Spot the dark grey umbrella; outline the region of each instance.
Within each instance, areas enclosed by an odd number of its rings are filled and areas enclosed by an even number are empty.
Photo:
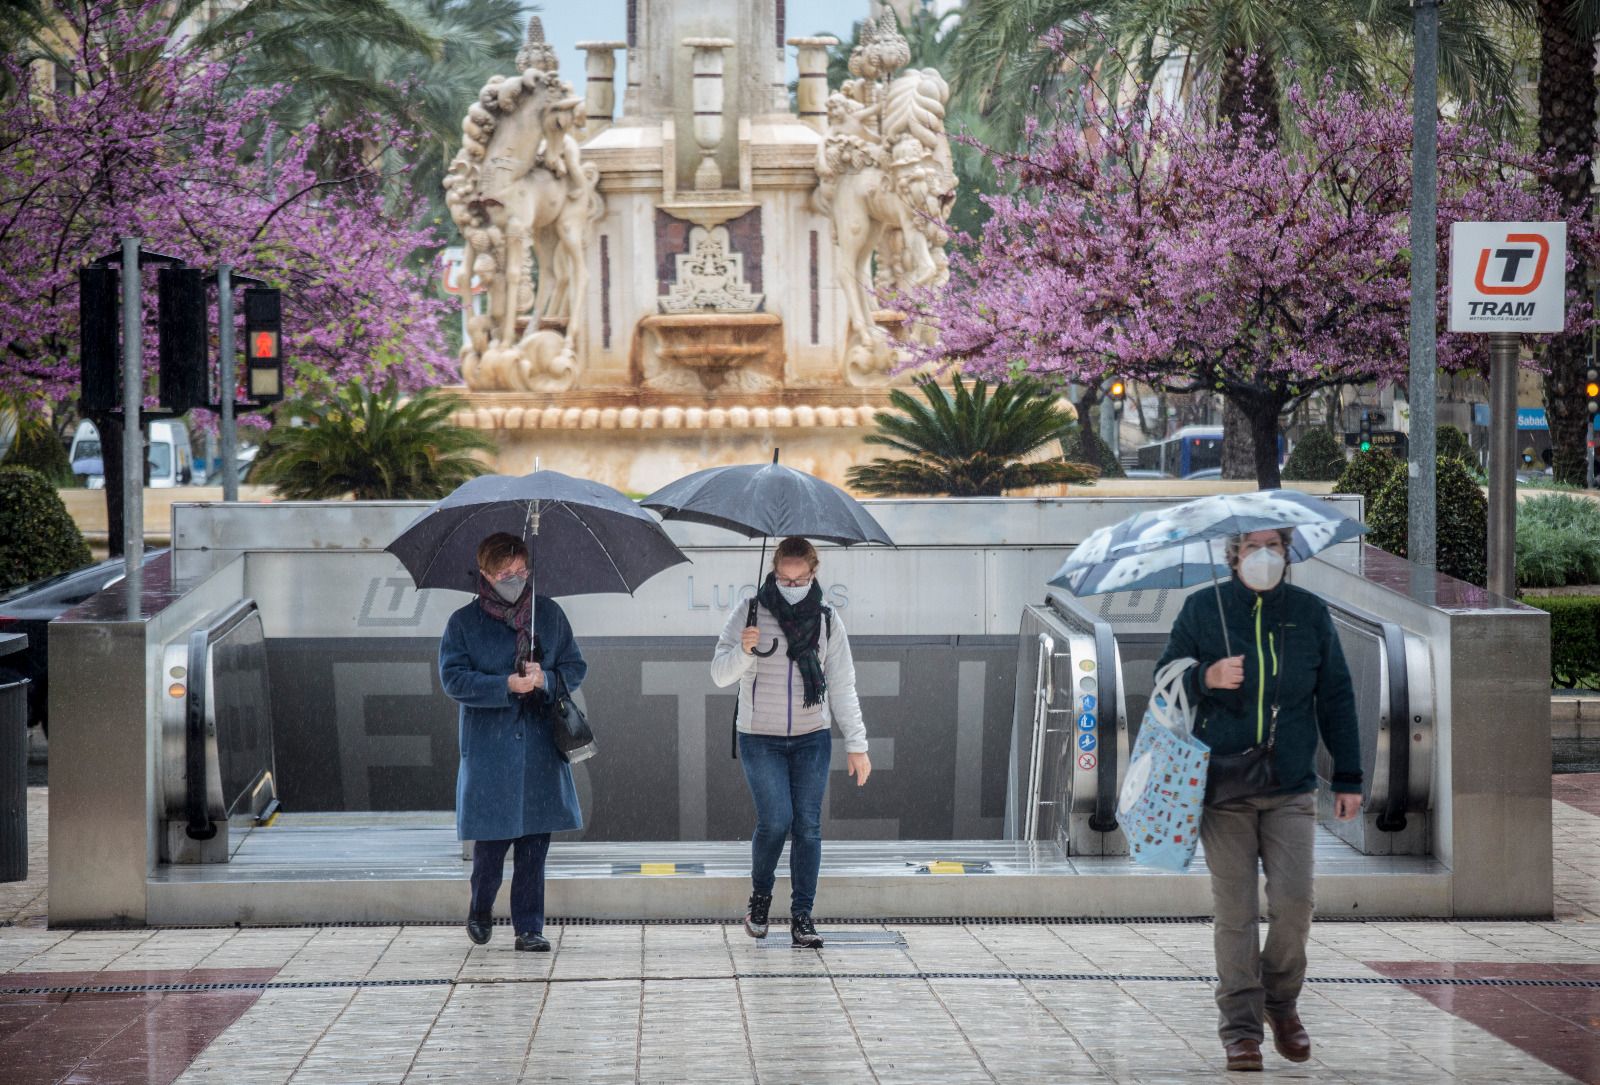
[[[385,549],[399,557],[419,588],[442,588],[473,592],[477,584],[476,548],[486,536],[501,531],[521,537],[530,548],[530,566],[539,594],[554,596],[630,592],[659,571],[689,560],[648,513],[619,491],[589,480],[578,479],[550,470],[522,476],[486,475],[466,482],[423,514]]]
[[[757,574],[759,582],[765,562],[765,541],[767,537],[799,536],[846,545],[865,543],[894,545],[887,533],[865,508],[845,491],[817,477],[779,464],[777,449],[770,464],[728,466],[703,470],[664,486],[641,501],[643,506],[657,510],[664,518],[707,524],[764,539]],[[751,601],[747,624],[755,625],[755,600]]]

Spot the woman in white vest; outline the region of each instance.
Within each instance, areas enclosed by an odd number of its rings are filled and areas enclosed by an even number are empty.
[[[713,681],[722,688],[738,682],[738,750],[758,816],[752,839],[752,893],[743,926],[752,937],[766,937],[776,868],[786,838],[790,838],[791,936],[793,944],[814,949],[824,944],[811,918],[821,859],[821,811],[828,779],[832,745],[830,724],[837,721],[846,744],[849,775],[863,786],[872,771],[848,638],[838,615],[822,604],[822,593],[816,577],[819,560],[815,547],[803,537],[785,538],[774,551],[773,568],[756,595],[756,624],[748,626],[746,608],[736,607],[720,638],[711,667]]]

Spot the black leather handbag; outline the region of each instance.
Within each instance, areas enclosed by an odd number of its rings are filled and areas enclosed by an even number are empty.
[[[1265,741],[1236,753],[1220,755],[1213,753],[1209,759],[1204,802],[1209,806],[1274,793],[1281,788],[1274,760],[1275,743],[1283,667],[1279,667],[1271,710],[1270,725]],[[1282,652],[1286,639],[1285,627],[1280,626],[1277,651]]]
[[[559,670],[546,669],[546,688],[537,710],[550,725],[554,742],[561,757],[570,764],[576,764],[598,754],[598,747],[586,716],[573,699]],[[543,649],[535,635],[530,656],[532,661],[542,666],[544,657]]]
[[[585,714],[572,699],[557,671],[546,671],[546,675],[554,675],[557,686],[553,693],[547,693],[542,712],[551,725],[553,738],[559,753],[570,764],[575,764],[594,756],[599,750]]]

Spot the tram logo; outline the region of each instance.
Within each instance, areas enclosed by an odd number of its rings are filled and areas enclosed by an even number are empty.
[[[1565,222],[1454,222],[1450,233],[1449,324],[1450,331],[1476,333],[1561,332],[1565,323],[1567,239]]]
[[[420,626],[428,597],[414,590],[409,578],[375,577],[370,580],[356,625],[364,627],[415,627]],[[405,604],[408,593],[412,604],[408,613]]]
[[[1523,296],[1533,293],[1542,283],[1551,248],[1549,240],[1540,233],[1506,233],[1504,243],[1484,248],[1480,251],[1474,283],[1477,290],[1486,295]]]

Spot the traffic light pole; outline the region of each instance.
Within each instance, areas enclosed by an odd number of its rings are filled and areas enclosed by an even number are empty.
[[[143,555],[143,491],[145,472],[144,428],[141,417],[143,405],[143,375],[140,237],[126,236],[121,239],[122,337],[122,356],[123,438],[121,443],[123,519],[123,552],[130,611],[137,606]]]
[[[1490,359],[1490,439],[1488,473],[1489,480],[1487,540],[1488,590],[1509,597],[1515,594],[1516,428],[1516,390],[1521,337],[1515,333],[1492,333],[1488,335]]]
[[[237,440],[235,409],[236,387],[236,363],[234,343],[234,326],[231,265],[221,263],[217,269],[219,318],[219,420],[221,451],[221,474],[224,502],[238,501]]]

